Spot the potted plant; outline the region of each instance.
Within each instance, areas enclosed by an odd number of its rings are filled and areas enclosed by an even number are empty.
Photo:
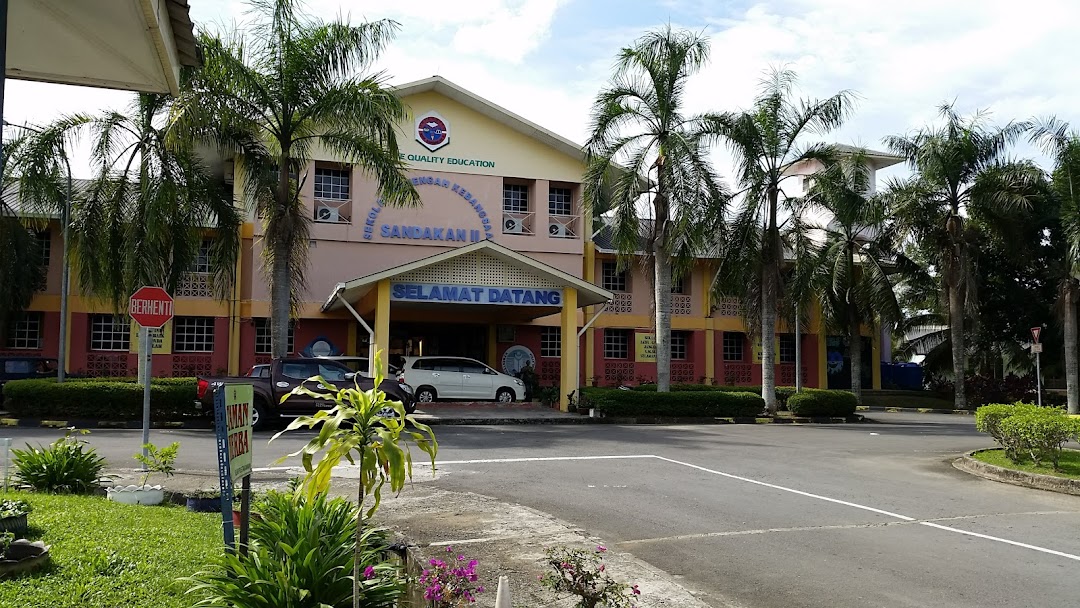
[[[143,446],[147,452],[146,456],[136,453],[133,457],[145,466],[145,473],[139,485],[132,485],[108,488],[107,495],[110,500],[126,504],[155,505],[160,504],[164,499],[164,491],[160,485],[152,486],[146,485],[153,473],[160,473],[167,478],[173,475],[175,468],[174,464],[180,444],[174,441],[170,446],[158,449],[153,443],[148,443]]]
[[[40,541],[32,542],[25,539],[15,540],[12,532],[2,532],[0,536],[0,579],[19,574],[30,572],[41,568],[49,563],[49,547]]]
[[[208,490],[199,490],[186,495],[186,507],[189,511],[200,512],[221,512],[221,491],[214,489]]]
[[[18,536],[25,535],[27,528],[27,515],[32,509],[30,505],[24,500],[5,499],[0,501],[0,533],[6,532],[10,532]]]

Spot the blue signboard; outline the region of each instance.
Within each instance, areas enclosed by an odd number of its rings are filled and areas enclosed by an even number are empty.
[[[413,302],[443,302],[467,304],[486,304],[520,306],[560,306],[562,293],[560,289],[543,289],[508,287],[417,283],[391,283],[391,300]]]

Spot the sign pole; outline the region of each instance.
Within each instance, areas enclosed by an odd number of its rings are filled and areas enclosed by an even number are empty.
[[[1042,349],[1042,345],[1039,343],[1042,327],[1038,326],[1030,329],[1033,339],[1032,351],[1036,356],[1037,403],[1037,405],[1042,406],[1041,391],[1041,367],[1040,362]]]
[[[141,344],[140,349],[139,362],[142,369],[143,391],[142,441],[142,455],[147,458],[148,452],[146,446],[150,441],[150,413],[151,379],[152,375],[151,366],[152,359],[151,329],[146,326],[140,326],[140,338]]]
[[[241,509],[240,532],[239,551],[241,556],[246,556],[248,552],[250,514],[251,484],[251,475],[246,475],[242,478],[241,497]]]

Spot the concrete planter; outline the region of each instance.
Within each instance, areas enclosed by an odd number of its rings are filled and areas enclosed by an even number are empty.
[[[0,560],[0,579],[30,573],[48,565],[50,558],[49,552],[50,548],[41,541],[31,542],[25,539],[13,541],[5,553],[4,558]]]
[[[18,538],[26,534],[28,523],[26,514],[16,516],[8,517],[0,519],[0,533],[7,532],[11,532]]]
[[[953,461],[953,466],[962,471],[991,480],[1003,483],[1080,496],[1080,480],[1027,472],[996,466],[973,458],[974,454],[991,449],[972,451]]]
[[[107,496],[109,500],[123,504],[140,505],[157,505],[163,502],[164,498],[164,492],[161,486],[140,486],[131,485],[111,488],[107,488]]]

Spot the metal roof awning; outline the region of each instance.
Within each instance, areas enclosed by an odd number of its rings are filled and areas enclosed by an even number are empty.
[[[337,284],[328,296],[322,307],[323,313],[345,308],[345,302],[358,302],[375,289],[380,281],[397,278],[425,268],[447,263],[463,256],[471,258],[487,257],[522,271],[541,280],[548,286],[571,287],[577,290],[579,307],[606,303],[614,297],[612,293],[558,269],[547,265],[491,241],[486,240],[467,245],[376,273]],[[537,307],[533,312],[532,317],[545,316],[555,312],[552,308]],[[455,306],[454,303],[409,304],[413,306]],[[481,310],[477,304],[471,304],[473,310]],[[496,309],[499,305],[484,305]],[[524,313],[526,307],[518,307]]]
[[[9,78],[147,92],[179,94],[180,67],[200,65],[200,61],[187,0],[9,0],[6,74]]]

